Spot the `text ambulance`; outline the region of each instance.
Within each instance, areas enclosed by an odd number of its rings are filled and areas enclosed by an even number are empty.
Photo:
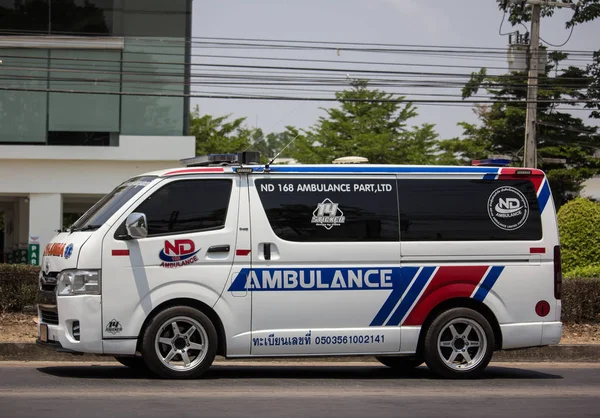
[[[228,358],[259,357],[373,355],[385,365],[399,370],[423,365],[445,377],[475,377],[483,372],[495,351],[558,344],[561,337],[561,273],[559,240],[555,211],[547,178],[540,170],[512,168],[373,165],[315,165],[275,166],[233,163],[223,165],[207,164],[146,174],[126,181],[96,204],[67,231],[57,235],[45,250],[40,279],[39,342],[65,351],[110,355],[129,367],[145,367],[165,378],[200,377],[211,365],[217,353]]]

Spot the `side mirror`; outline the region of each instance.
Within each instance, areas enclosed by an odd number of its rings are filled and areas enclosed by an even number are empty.
[[[147,219],[145,214],[141,213],[134,212],[129,215],[126,220],[125,225],[127,233],[131,238],[135,239],[139,239],[146,238],[148,235]]]

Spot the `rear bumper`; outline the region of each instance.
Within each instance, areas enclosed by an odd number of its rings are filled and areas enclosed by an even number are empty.
[[[558,345],[562,337],[562,322],[544,322],[542,330],[542,335],[541,344],[542,346],[553,345]]]
[[[552,322],[520,323],[504,325],[500,326],[502,333],[503,342],[502,347],[503,350],[544,346],[554,345],[559,344],[562,334],[562,322],[556,321]]]

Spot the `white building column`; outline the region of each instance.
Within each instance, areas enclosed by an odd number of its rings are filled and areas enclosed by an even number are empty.
[[[50,240],[57,235],[56,231],[62,228],[63,211],[61,194],[30,194],[29,215],[29,236],[35,237],[39,237],[40,251],[40,261],[45,247]]]

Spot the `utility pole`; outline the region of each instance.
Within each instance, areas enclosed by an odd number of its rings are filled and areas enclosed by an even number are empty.
[[[538,85],[539,43],[540,37],[540,26],[541,6],[533,4],[532,7],[531,32],[531,38],[529,48],[529,66],[528,79],[527,102],[525,133],[524,160],[524,167],[537,168],[537,159],[536,134],[537,128],[536,124]]]
[[[537,142],[536,138],[537,128],[536,120],[537,112],[539,55],[540,27],[541,6],[564,7],[575,9],[577,5],[568,3],[554,2],[546,0],[508,0],[512,3],[526,3],[532,6],[531,31],[531,38],[529,48],[529,65],[528,80],[527,103],[525,134],[524,159],[524,167],[537,168]]]

